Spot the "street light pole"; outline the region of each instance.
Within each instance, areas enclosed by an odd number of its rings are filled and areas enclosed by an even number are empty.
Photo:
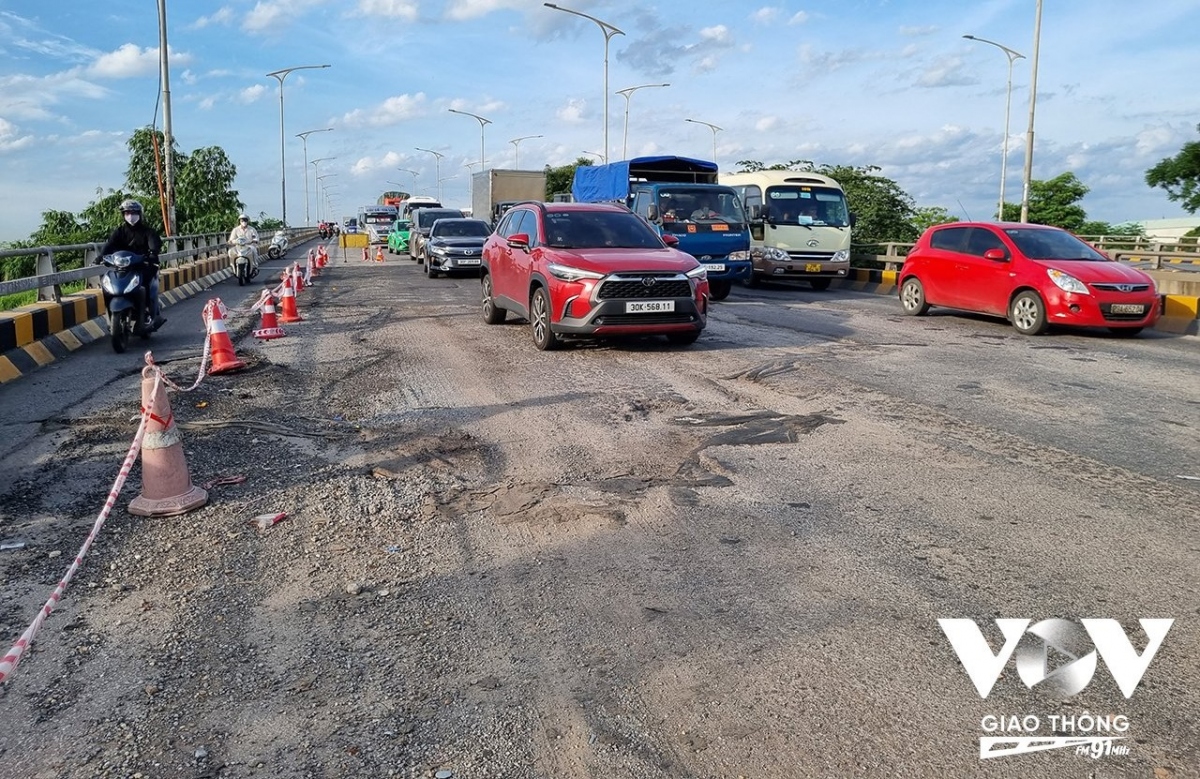
[[[515,150],[514,169],[520,169],[519,162],[519,143],[524,140],[545,137],[542,135],[530,135],[512,139],[508,142],[513,144]]]
[[[484,141],[484,129],[486,125],[493,122],[481,116],[468,112],[451,108],[447,111],[454,113],[471,117],[479,121],[481,133],[481,150],[480,159],[481,171],[485,168]]]
[[[331,174],[316,175],[314,181],[316,185],[321,187],[324,192],[325,190],[325,185],[322,183],[324,179],[331,177],[335,177],[339,174],[333,173],[329,173]],[[314,163],[315,166],[315,160]]]
[[[321,158],[318,158],[310,162],[314,167],[314,175],[319,175],[319,162],[326,161],[336,159],[336,157],[325,157]]]
[[[172,115],[170,98],[166,11],[165,0],[158,0],[160,71],[162,87],[164,123],[163,128],[165,195],[162,210],[164,222],[164,231],[167,237],[175,236],[176,218],[174,187],[175,178],[173,154]]]
[[[281,174],[281,217],[284,227],[287,227],[286,195],[286,170],[284,116],[284,81],[289,74],[297,70],[310,69],[320,69],[332,67],[327,64],[313,65],[299,66],[283,69],[266,74],[267,77],[275,77],[279,83],[280,112]]]
[[[684,121],[699,124],[709,127],[713,135],[713,162],[717,163],[717,145],[716,136],[717,132],[724,129],[714,124],[689,118]]]
[[[1010,48],[991,40],[980,38],[969,34],[962,37],[992,45],[1003,51],[1008,60],[1008,71],[1006,91],[1006,102],[1001,172],[999,202],[996,219],[1003,222],[1003,213],[1005,193],[1007,158],[1009,142],[1010,112],[1012,89],[1012,75],[1014,61],[1025,56]]]
[[[417,194],[417,179],[419,174],[416,170],[400,168],[397,168],[398,171],[410,173],[413,178],[413,191],[410,196]]]
[[[433,150],[419,147],[415,147],[417,151],[422,151],[433,154],[435,157],[435,178],[437,179],[438,197],[438,202],[442,202],[442,197],[440,171],[440,161],[445,155]]]
[[[629,124],[630,102],[631,95],[638,90],[646,88],[669,87],[670,83],[662,83],[660,84],[647,84],[631,87],[616,91],[616,94],[621,94],[625,99],[624,129],[623,134],[623,148],[622,159],[628,159],[627,149],[628,129]]]
[[[1032,163],[1034,139],[1034,120],[1036,97],[1036,91],[1042,9],[1042,0],[1037,0],[1035,15],[1035,26],[1031,66],[1030,101],[1024,165],[1023,191],[1020,220],[1023,224],[1028,222],[1029,201],[1032,178]]]
[[[608,110],[609,94],[608,59],[609,45],[611,38],[618,34],[622,35],[626,34],[622,30],[608,23],[587,14],[566,8],[553,3],[545,2],[544,6],[588,19],[598,25],[605,37],[604,56],[604,99],[603,103],[604,109],[604,153],[603,157],[604,163],[608,164],[609,138],[609,114]]]
[[[305,192],[305,224],[306,228],[310,224],[308,179],[307,168],[308,163],[307,154],[307,137],[312,134],[322,132],[332,131],[333,128],[320,129],[307,131],[297,134],[297,137],[301,138],[303,145],[304,154]]]

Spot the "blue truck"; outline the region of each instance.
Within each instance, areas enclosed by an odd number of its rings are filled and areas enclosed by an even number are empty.
[[[728,296],[734,281],[750,279],[752,271],[749,228],[738,194],[732,187],[718,184],[718,166],[713,162],[675,156],[656,156],[638,158],[596,166],[581,166],[576,169],[571,195],[576,202],[620,202],[644,218],[661,234],[673,234],[679,239],[679,249],[695,257],[707,269],[712,299],[721,300]]]

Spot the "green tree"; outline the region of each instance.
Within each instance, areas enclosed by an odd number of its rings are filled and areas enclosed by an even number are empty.
[[[545,201],[552,201],[555,195],[571,193],[576,167],[592,166],[592,162],[589,158],[580,156],[573,163],[553,168],[548,165],[544,168],[546,182],[545,191]]]
[[[1034,180],[1030,182],[1028,221],[1032,223],[1055,226],[1078,233],[1086,221],[1086,212],[1078,203],[1089,191],[1088,187],[1081,182],[1072,172],[1065,172],[1052,179],[1046,180]],[[1004,203],[1003,215],[1004,221],[1020,221],[1020,204]]]
[[[878,174],[879,167],[871,165],[864,166],[822,165],[816,168],[817,173],[829,176],[838,182],[844,190],[851,213],[855,214],[854,242],[871,244],[889,241],[915,241],[920,234],[914,225],[915,205],[912,197],[893,180]]]
[[[938,206],[920,207],[914,209],[912,225],[918,235],[922,233],[928,228],[935,225],[960,221],[957,217],[950,214],[945,208]]]
[[[267,216],[266,212],[261,212],[253,222],[254,226],[261,234],[278,230],[284,228],[284,224],[280,218]]]
[[[235,223],[242,206],[238,192],[232,188],[236,175],[236,167],[220,147],[212,146],[196,150],[186,159],[176,175],[176,212],[179,234],[194,234],[227,230]]]
[[[1183,208],[1190,213],[1196,213],[1200,208],[1200,142],[1193,141],[1185,144],[1181,150],[1175,157],[1165,158],[1146,172],[1145,179],[1149,186],[1165,189],[1170,200],[1181,202]],[[1200,123],[1196,128],[1200,132]]]
[[[1128,223],[1114,224],[1102,221],[1088,220],[1081,225],[1077,234],[1083,236],[1095,237],[1104,236],[1119,236],[1140,237],[1145,234],[1139,223]]]

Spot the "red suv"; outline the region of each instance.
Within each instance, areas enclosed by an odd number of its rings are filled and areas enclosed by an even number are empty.
[[[1161,307],[1153,278],[1135,268],[1116,262],[1061,228],[1021,223],[949,223],[928,228],[909,253],[899,275],[899,298],[906,315],[923,316],[932,305],[1006,317],[1018,332],[1028,335],[1040,334],[1052,325],[1106,327],[1115,335],[1132,336],[1156,322]]]
[[[530,321],[535,346],[541,351],[557,347],[561,336],[665,335],[673,344],[693,344],[705,326],[709,291],[705,269],[693,257],[674,248],[678,240],[669,235],[661,238],[646,222],[622,205],[524,202],[509,208],[484,246],[482,260],[482,310],[487,324],[501,324],[509,311]]]

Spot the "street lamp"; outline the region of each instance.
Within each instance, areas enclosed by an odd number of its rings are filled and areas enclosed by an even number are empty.
[[[716,136],[717,132],[724,129],[714,124],[689,118],[684,121],[699,124],[709,127],[713,135],[713,162],[717,163],[717,147]]]
[[[553,3],[545,2],[544,6],[588,19],[598,25],[605,37],[604,58],[604,151],[603,160],[607,164],[608,160],[609,138],[608,100],[609,94],[608,61],[609,42],[616,34],[625,35],[623,31],[612,25],[587,14],[566,8]]]
[[[584,150],[584,151],[580,152],[585,155],[596,157],[602,160],[604,157],[604,155],[596,152],[592,152]]]
[[[631,87],[616,91],[616,94],[621,94],[625,99],[624,131],[623,134],[623,150],[622,159],[628,159],[627,150],[627,144],[629,117],[630,101],[631,95],[635,92],[640,89],[656,87],[669,87],[670,83],[663,83],[659,84],[648,84]]]
[[[1042,0],[1037,0],[1035,15],[1035,26],[1031,66],[1030,101],[1024,165],[1023,186],[1023,192],[1020,219],[1022,223],[1028,222],[1028,214],[1030,193],[1032,180],[1032,164],[1034,137],[1034,121],[1036,94],[1037,75],[1039,56],[1040,32],[1042,9]]]
[[[335,177],[339,174],[333,173],[326,173],[328,174],[318,175],[315,178],[315,183],[323,189],[324,193],[328,191],[323,183],[322,183],[325,178]]]
[[[1012,75],[1014,61],[1025,56],[1010,48],[996,42],[967,34],[962,36],[967,39],[985,43],[996,47],[1003,51],[1008,60],[1008,71],[1006,91],[1006,104],[1004,126],[1004,140],[1002,154],[999,203],[997,211],[997,220],[1002,222],[1004,204],[1006,176],[1006,167],[1009,141],[1010,111],[1012,88]]]
[[[413,190],[412,195],[417,195],[417,185],[418,171],[410,169],[397,168],[398,171],[410,173],[413,177]]]
[[[306,69],[322,69],[332,67],[326,63],[322,65],[313,65],[299,66],[283,69],[266,74],[267,77],[273,77],[278,80],[280,88],[280,131],[281,153],[281,215],[283,226],[287,227],[286,198],[286,171],[284,117],[284,81],[291,72]]]
[[[514,169],[520,169],[519,164],[519,143],[524,140],[545,137],[542,135],[530,135],[512,139],[508,142],[514,145],[515,152]]]
[[[479,121],[481,133],[481,150],[480,159],[481,171],[485,168],[484,156],[484,129],[486,125],[493,122],[481,116],[468,112],[451,108],[447,111],[454,113],[471,117]]]
[[[435,157],[435,178],[437,179],[438,191],[438,202],[440,203],[442,199],[440,172],[440,161],[445,155],[433,150],[419,147],[415,147],[417,151],[422,151],[433,154]]]
[[[297,137],[301,138],[303,145],[305,166],[304,164],[305,184],[305,226],[308,226],[310,222],[309,215],[309,198],[307,166],[308,165],[307,152],[307,137],[312,134],[322,132],[332,131],[333,128],[320,129],[307,131],[297,134]]]
[[[336,159],[336,157],[325,157],[321,158],[318,158],[309,162],[314,166],[314,175],[319,175],[319,163],[325,161]],[[307,191],[306,196],[307,198]]]

